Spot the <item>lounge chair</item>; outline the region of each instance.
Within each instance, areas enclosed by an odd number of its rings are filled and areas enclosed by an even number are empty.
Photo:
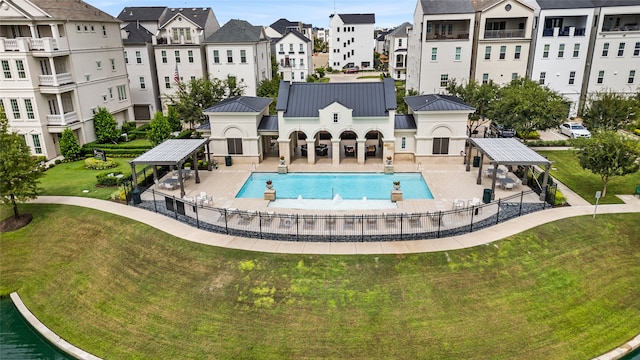
[[[316,215],[302,215],[305,229],[313,229],[315,228],[316,220]]]
[[[353,230],[355,227],[355,216],[353,215],[346,215],[344,219],[344,229],[346,229]]]
[[[325,224],[325,228],[330,229],[335,229],[336,223],[336,219],[335,215],[329,215],[326,217]]]
[[[268,225],[266,224],[270,225],[272,221],[275,214],[273,211],[268,211],[261,216],[261,221],[262,219],[263,224]]]
[[[373,215],[368,215],[367,218],[366,223],[367,221],[367,228],[371,230],[376,229],[378,228],[377,219],[378,221],[377,216]]]
[[[464,200],[461,200],[456,198],[453,202],[453,210],[460,210],[464,209],[465,205],[465,204]]]
[[[356,151],[354,146],[349,146],[345,145],[344,148],[346,158],[347,157],[355,157],[356,155]]]
[[[280,219],[280,227],[283,228],[290,228],[293,224],[294,220],[293,215],[289,214],[289,215],[282,216]]]
[[[369,157],[375,157],[376,153],[376,146],[374,145],[370,145],[367,147],[366,156]]]
[[[421,214],[417,213],[413,214],[410,214],[409,217],[409,221],[410,225],[414,228],[420,228],[422,227],[421,220]]]
[[[239,214],[240,218],[239,223],[239,225],[249,225],[252,221],[256,215],[256,211],[245,211],[247,212],[240,211]]]
[[[393,227],[395,228],[397,224],[398,215],[396,214],[384,213],[383,216],[385,220],[385,224],[387,228]]]
[[[301,156],[306,157],[308,156],[307,149],[307,145],[305,144],[303,145],[301,145]]]

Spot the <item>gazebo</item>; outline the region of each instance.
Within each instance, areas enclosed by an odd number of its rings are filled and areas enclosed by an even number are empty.
[[[470,138],[466,156],[466,171],[470,171],[471,161],[471,154],[474,146],[478,149],[481,155],[477,180],[477,184],[481,184],[482,180],[482,168],[485,155],[490,159],[490,163],[493,167],[493,174],[497,174],[499,165],[509,166],[514,165],[533,166],[535,165],[544,166],[544,174],[540,198],[541,202],[545,199],[549,173],[551,162],[547,159],[534,151],[515,138]],[[496,176],[493,175],[491,190],[492,192],[492,201],[495,197]]]
[[[197,151],[206,145],[207,149],[208,170],[212,170],[210,155],[208,149],[209,139],[169,139],[129,162],[132,170],[132,178],[135,189],[139,191],[138,186],[135,166],[140,164],[149,165],[153,165],[154,180],[157,180],[157,165],[167,165],[176,167],[177,169],[181,169],[186,160],[191,157],[193,158],[193,167],[195,171],[195,182],[200,184],[197,162]],[[182,171],[178,171],[178,180],[181,190],[180,197],[185,196],[184,185],[184,180]]]

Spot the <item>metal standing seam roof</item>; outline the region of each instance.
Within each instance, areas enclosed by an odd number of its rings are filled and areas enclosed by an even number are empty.
[[[454,14],[471,13],[475,13],[475,9],[469,0],[420,0],[424,15],[425,14]]]
[[[249,42],[255,43],[261,41],[262,30],[262,26],[255,26],[244,20],[232,19],[203,41],[206,43],[226,43]]]
[[[467,111],[472,112],[476,110],[476,109],[467,104],[459,98],[454,96],[446,95],[428,94],[430,95],[422,95],[405,97],[404,100],[413,111]]]
[[[490,158],[492,163],[496,163],[506,165],[550,165],[551,161],[532,150],[515,138],[470,138],[469,140],[473,143],[484,153]]]
[[[260,112],[271,103],[272,99],[271,98],[240,96],[241,97],[236,97],[225,99],[210,107],[204,110],[203,113],[214,113],[251,112]]]
[[[278,116],[276,115],[267,115],[263,116],[260,122],[258,127],[258,131],[277,131],[279,130],[278,123]]]
[[[401,114],[397,114],[395,115],[394,124],[394,128],[397,130],[417,130],[417,126],[414,119],[413,115],[409,114],[407,115]]]
[[[177,164],[193,154],[192,153],[202,146],[207,143],[208,139],[168,139],[140,156],[130,161],[131,164],[146,164],[169,165]]]
[[[342,20],[345,25],[354,24],[375,24],[375,14],[371,13],[365,14],[337,14]]]

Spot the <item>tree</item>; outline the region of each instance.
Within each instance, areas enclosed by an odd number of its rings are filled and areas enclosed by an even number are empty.
[[[410,89],[407,92],[405,89],[405,84],[396,86],[396,100],[397,104],[396,113],[399,114],[408,114],[408,107],[405,101],[404,102],[404,97],[409,96],[414,96],[419,94],[416,90]]]
[[[318,53],[323,51],[326,50],[328,45],[327,44],[324,40],[318,38],[314,38],[314,52]]]
[[[181,131],[182,129],[182,123],[179,118],[179,116],[177,112],[173,106],[169,106],[167,112],[167,119],[170,125],[172,131],[176,132],[177,131]]]
[[[61,152],[65,159],[72,161],[76,159],[80,156],[81,152],[81,147],[76,137],[73,132],[70,128],[66,128],[62,133],[61,138],[59,143]]]
[[[624,95],[611,91],[602,91],[594,94],[590,99],[583,114],[583,121],[586,126],[593,129],[600,128],[607,130],[616,130],[621,128],[637,119],[639,110],[638,105],[633,97],[625,97]]]
[[[502,125],[525,133],[557,127],[567,118],[570,102],[554,91],[528,78],[518,78],[513,80],[507,85],[499,89],[496,100],[492,103],[488,112],[488,116]]]
[[[29,147],[25,143],[24,137],[16,133],[9,132],[8,127],[8,121],[4,109],[0,104],[0,197],[3,204],[12,204],[16,220],[19,216],[17,203],[37,198],[39,192],[38,185],[38,180],[43,174],[38,168],[38,161],[31,156]]]
[[[113,116],[106,108],[99,106],[93,118],[94,122],[94,127],[97,140],[98,143],[106,143],[111,142],[116,143],[119,139],[121,134],[117,127],[117,123]]]
[[[487,122],[486,117],[490,110],[492,102],[496,99],[499,90],[499,86],[492,81],[481,84],[474,80],[469,81],[467,84],[458,84],[455,79],[447,82],[446,90],[452,95],[458,97],[477,110],[468,116],[468,124],[467,126],[469,135],[475,132],[479,127]]]
[[[269,106],[269,113],[272,115],[276,114],[276,105],[278,94],[280,82],[279,75],[270,80],[264,79],[266,80],[261,81],[257,89],[257,96],[262,97],[268,97],[273,99]]]
[[[202,111],[207,108],[229,97],[240,96],[244,93],[245,86],[237,82],[235,77],[229,76],[226,80],[203,78],[193,79],[187,83],[180,83],[178,91],[169,97],[179,118],[190,125],[190,129],[193,129],[194,124],[203,121],[203,116]]]
[[[154,146],[158,145],[171,136],[171,126],[167,118],[162,114],[163,113],[159,111],[155,113],[154,118],[150,121],[148,135],[149,139]]]
[[[640,167],[640,145],[638,141],[634,140],[627,136],[618,134],[614,131],[596,131],[592,138],[588,139],[577,139],[575,146],[580,164],[582,168],[589,170],[593,173],[600,176],[604,185],[602,193],[603,198],[606,194],[607,184],[613,177],[620,176],[636,172]]]

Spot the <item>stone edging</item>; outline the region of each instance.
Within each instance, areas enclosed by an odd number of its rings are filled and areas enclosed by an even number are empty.
[[[97,360],[101,360],[101,358],[95,356],[83,350],[78,348],[64,340],[48,328],[35,317],[23,303],[17,292],[13,292],[9,296],[20,313],[38,333],[46,339],[53,345],[62,351],[78,359]]]
[[[609,352],[599,356],[591,360],[615,360],[619,359],[637,349],[640,348],[640,333],[636,337],[630,340],[626,343]]]

